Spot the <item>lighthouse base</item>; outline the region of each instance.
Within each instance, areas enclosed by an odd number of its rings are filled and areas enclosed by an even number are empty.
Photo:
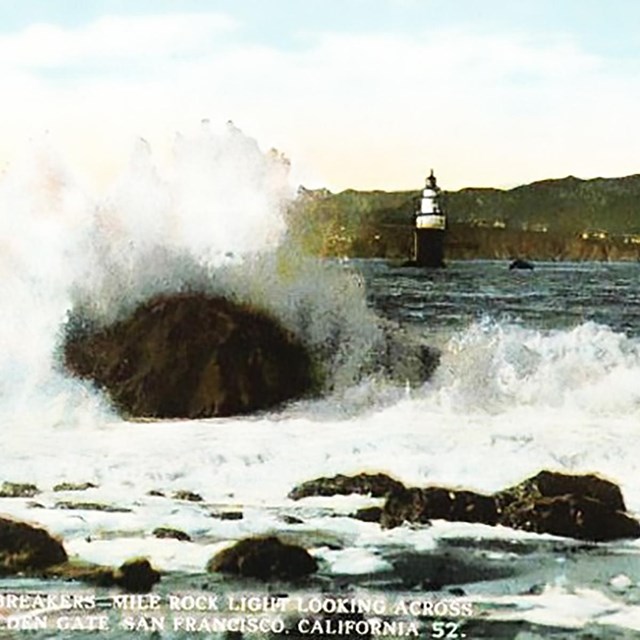
[[[445,266],[444,259],[444,247],[445,231],[438,229],[423,229],[417,228],[414,233],[414,256],[413,265],[421,267],[440,268]]]

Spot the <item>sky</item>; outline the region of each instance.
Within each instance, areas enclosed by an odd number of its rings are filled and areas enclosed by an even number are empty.
[[[430,168],[434,168],[442,187],[450,190],[473,186],[507,188],[546,178],[616,176],[640,173],[640,2],[633,0],[281,0],[0,0],[0,77],[3,85],[0,112],[0,167],[7,167],[36,140],[45,135],[70,165],[90,181],[102,184],[116,176],[140,136],[147,140],[159,159],[168,155],[176,132],[192,132],[206,118],[215,129],[230,120],[266,150],[275,147],[291,160],[293,180],[308,187],[397,190],[420,189]]]

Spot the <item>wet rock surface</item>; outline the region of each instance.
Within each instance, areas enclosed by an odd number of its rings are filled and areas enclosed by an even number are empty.
[[[160,539],[175,539],[181,541],[191,541],[191,537],[186,533],[180,530],[175,529],[167,527],[159,527],[153,530],[153,536]]]
[[[289,580],[301,578],[317,571],[318,566],[316,560],[302,547],[295,545],[283,543],[276,537],[250,538],[239,541],[233,546],[220,552],[210,560],[207,566],[207,571],[226,573],[265,580],[276,579]]]
[[[571,475],[547,471],[543,471],[519,484],[495,495],[501,514],[499,523],[515,528],[588,540],[601,541],[640,537],[640,523],[625,513],[626,509],[620,488],[614,483],[593,474]]]
[[[453,490],[437,487],[423,488],[411,488],[397,491],[389,495],[382,511],[380,522],[385,529],[400,526],[403,522],[428,523],[433,519],[442,519],[450,521],[477,522],[492,525],[498,524],[498,513],[495,498],[468,491]]]
[[[90,482],[77,483],[67,482],[64,482],[57,484],[53,487],[53,492],[79,491],[77,492],[88,490],[94,488],[98,486]]]
[[[307,394],[313,386],[312,362],[305,348],[287,331],[262,311],[221,298],[195,293],[159,296],[141,305],[127,318],[104,328],[97,329],[81,317],[73,317],[67,324],[63,355],[66,369],[76,376],[89,379],[106,391],[117,409],[125,416],[155,418],[197,418],[243,414],[265,409]]]
[[[105,566],[67,562],[48,568],[43,573],[43,577],[69,581],[76,581],[100,587],[118,587],[128,593],[146,593],[152,590],[153,586],[160,581],[161,577],[160,573],[154,569],[148,560],[144,558],[134,558],[125,562],[117,568]]]
[[[36,485],[28,483],[17,483],[5,481],[0,488],[0,498],[28,498],[33,497],[40,493],[40,491]]]
[[[362,473],[354,476],[338,475],[331,477],[324,477],[311,480],[298,485],[289,493],[288,497],[294,500],[315,496],[324,496],[357,494],[370,495],[374,497],[383,497],[393,492],[404,489],[404,484],[383,473],[373,474]]]
[[[61,543],[43,529],[18,521],[6,518],[0,518],[0,573],[6,575],[22,572],[26,573],[35,572],[60,563],[66,562],[67,555]]]
[[[96,511],[108,513],[130,513],[132,510],[128,508],[105,504],[100,503],[86,502],[58,501],[54,506],[55,509],[68,510],[91,511]]]
[[[160,581],[160,573],[153,568],[148,560],[144,559],[133,559],[125,562],[117,569],[113,573],[114,583],[126,591],[134,593],[145,593],[150,591],[156,583]]]
[[[356,519],[380,523],[383,528],[394,528],[404,523],[427,524],[436,519],[497,525],[595,542],[640,537],[640,523],[627,513],[621,490],[616,484],[594,474],[575,475],[544,470],[512,487],[490,495],[444,487],[407,487],[383,474],[364,474],[315,479],[297,486],[290,492],[289,497],[295,499],[310,496],[340,495],[358,493],[387,498],[381,510],[374,507],[360,510],[353,515]]]

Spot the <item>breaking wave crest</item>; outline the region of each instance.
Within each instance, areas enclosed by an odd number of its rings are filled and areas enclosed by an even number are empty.
[[[440,367],[429,390],[435,392],[439,401],[460,412],[475,411],[498,413],[520,407],[562,409],[588,414],[626,415],[640,413],[640,389],[637,384],[640,374],[640,341],[593,322],[587,322],[570,329],[544,331],[490,320],[475,323],[452,337],[444,348]]]
[[[0,263],[5,298],[0,313],[0,412],[21,425],[70,425],[93,420],[93,416],[107,411],[104,401],[83,384],[69,379],[60,369],[55,356],[62,326],[71,311],[98,325],[115,321],[155,294],[190,290],[219,294],[259,306],[271,312],[325,360],[331,388],[352,385],[382,339],[379,320],[367,306],[361,280],[336,267],[302,256],[286,239],[285,209],[293,193],[288,177],[289,163],[278,151],[263,152],[256,142],[229,123],[223,133],[213,133],[206,125],[193,136],[176,136],[171,164],[161,170],[145,140],[137,142],[127,168],[106,195],[86,194],[47,140],[37,144],[0,180],[0,235],[3,247]]]

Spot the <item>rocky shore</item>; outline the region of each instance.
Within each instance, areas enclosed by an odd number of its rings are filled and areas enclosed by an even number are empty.
[[[534,476],[526,479],[517,485],[491,495],[483,495],[475,492],[446,487],[407,487],[383,474],[327,477],[315,479],[295,487],[288,496],[295,500],[311,496],[343,495],[351,493],[358,493],[385,497],[384,507],[376,511],[368,510],[355,515],[369,521],[378,521],[383,528],[395,528],[405,523],[428,524],[435,519],[506,526],[515,529],[592,541],[603,541],[640,537],[640,523],[627,513],[620,488],[614,483],[593,474],[571,475],[544,470]]]

